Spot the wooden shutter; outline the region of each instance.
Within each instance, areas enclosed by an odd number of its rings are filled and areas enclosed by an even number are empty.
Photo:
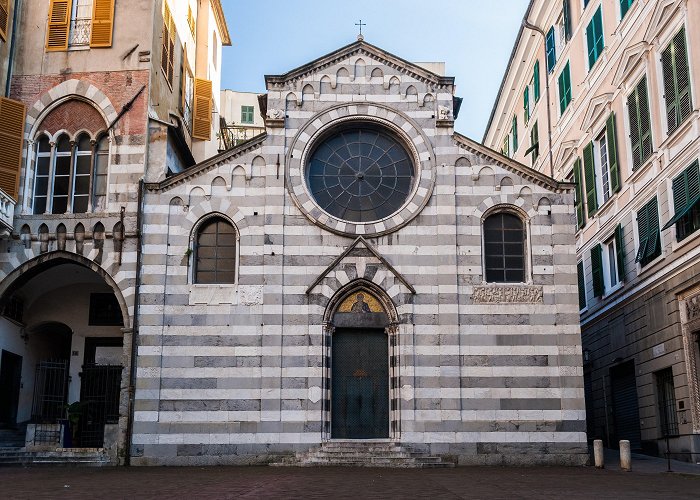
[[[523,93],[523,98],[524,118],[524,122],[527,127],[527,123],[528,124],[530,116],[529,95],[529,86],[526,86]]]
[[[640,153],[641,155],[640,166],[650,157],[653,150],[651,123],[647,83],[645,75],[636,87],[638,100],[639,120],[641,148]]]
[[[563,114],[566,108],[565,99],[564,76],[564,70],[559,76],[558,81],[558,87],[560,106],[560,114]]]
[[[533,73],[533,84],[534,102],[538,102],[540,98],[540,77],[539,64],[539,60],[534,62]]]
[[[641,262],[644,257],[648,243],[648,222],[647,205],[641,208],[637,215],[637,219],[639,242],[639,248],[635,260],[637,262]]]
[[[574,179],[576,187],[575,188],[575,208],[578,228],[583,228],[585,225],[585,221],[583,188],[581,170],[581,161],[578,157],[574,164]]]
[[[68,47],[69,34],[72,0],[51,0],[49,6],[47,33],[46,42],[46,51],[65,51]]]
[[[91,32],[90,47],[96,48],[103,47],[111,47],[112,45],[114,18],[114,8],[115,4],[114,0],[93,0],[92,30]]]
[[[591,249],[592,280],[594,297],[601,297],[604,292],[604,284],[602,260],[602,247],[599,243]]]
[[[628,97],[627,100],[628,113],[630,128],[630,139],[632,151],[633,163],[633,170],[636,170],[641,164],[641,160],[642,156],[641,151],[641,135],[639,115],[639,88],[638,85]]]
[[[551,27],[546,36],[546,46],[547,66],[547,70],[550,74],[552,72],[556,63],[556,55],[555,36],[554,27]]]
[[[596,59],[595,52],[595,35],[594,31],[593,20],[591,20],[586,29],[586,35],[588,55],[589,69],[592,68],[595,63]]]
[[[193,135],[194,138],[204,140],[211,140],[212,112],[212,82],[204,79],[195,78],[194,85]]]
[[[664,91],[664,95],[666,106],[668,129],[669,133],[676,129],[679,124],[677,118],[677,97],[675,84],[673,48],[673,41],[662,53],[662,58],[661,56]]]
[[[570,40],[572,33],[571,13],[570,4],[570,0],[563,0],[563,18],[565,37],[566,41]]]
[[[18,193],[22,156],[26,108],[24,104],[4,97],[0,97],[0,188],[14,199],[18,200]]]
[[[8,30],[9,24],[9,0],[0,0],[0,37],[3,41],[7,41]]]
[[[518,148],[518,135],[517,120],[517,116],[513,116],[512,123],[512,134],[513,152],[514,156]]]
[[[616,130],[616,125],[615,114],[611,113],[606,123],[606,132],[607,144],[608,160],[611,188],[612,192],[618,192],[621,187],[617,149]]]
[[[620,0],[621,19],[623,19],[628,11],[631,4],[630,0]]]
[[[596,212],[598,207],[597,200],[597,193],[595,177],[595,167],[593,153],[593,144],[591,141],[584,149],[583,155],[584,171],[586,194],[586,202],[588,206],[588,216],[591,217]]]
[[[655,197],[652,201],[647,204],[647,227],[648,243],[645,255],[645,258],[654,258],[660,251],[660,227],[658,213],[658,207],[657,198]]]
[[[582,261],[577,263],[578,287],[579,305],[580,311],[586,307],[586,294],[585,285],[584,266]]]
[[[626,273],[625,270],[625,256],[624,235],[624,231],[622,225],[618,224],[615,231],[615,239],[616,255],[618,276],[618,280],[622,282],[625,278]]]
[[[688,117],[692,111],[692,105],[688,59],[685,34],[685,29],[681,29],[674,37],[673,41],[674,51],[674,65],[675,69],[679,124],[683,122]]]

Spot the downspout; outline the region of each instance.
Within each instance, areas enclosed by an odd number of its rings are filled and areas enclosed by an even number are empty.
[[[10,97],[10,91],[14,59],[14,55],[16,40],[17,24],[21,7],[22,0],[16,0],[14,7],[12,19],[12,33],[10,41],[7,75],[5,90],[5,97]]]
[[[138,189],[137,228],[136,269],[134,300],[134,308],[133,319],[130,372],[129,391],[129,411],[127,425],[127,437],[128,449],[126,450],[125,463],[126,466],[131,465],[130,459],[133,442],[133,426],[135,410],[135,387],[137,368],[137,359],[138,339],[141,274],[142,250],[143,219],[144,191],[144,180],[140,178]]]
[[[524,18],[522,25],[524,27],[537,32],[543,37],[543,46],[545,50],[544,67],[543,69],[546,71],[545,78],[547,112],[548,140],[549,160],[550,168],[549,176],[553,178],[554,176],[553,160],[552,141],[551,113],[550,98],[549,73],[547,67],[546,40],[546,33],[540,28],[530,23]]]

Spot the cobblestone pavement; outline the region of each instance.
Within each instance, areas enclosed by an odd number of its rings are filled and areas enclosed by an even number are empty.
[[[412,498],[448,499],[459,498],[500,498],[505,499],[538,498],[574,499],[585,498],[632,498],[697,499],[700,495],[700,477],[681,474],[630,472],[584,468],[537,467],[529,468],[467,467],[440,470],[316,468],[231,467],[150,468],[0,468],[0,497],[4,499],[26,498],[37,499],[89,498],[94,499],[133,498],[301,498],[305,499],[324,498],[393,498],[397,499]]]

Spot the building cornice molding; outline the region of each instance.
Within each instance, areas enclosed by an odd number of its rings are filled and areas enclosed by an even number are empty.
[[[232,45],[229,31],[222,5],[220,0],[211,0],[211,4],[215,17],[216,22],[219,29],[221,41],[222,45],[226,46],[230,46]]]

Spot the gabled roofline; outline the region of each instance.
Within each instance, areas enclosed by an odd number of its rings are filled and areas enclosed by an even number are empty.
[[[439,75],[400,57],[383,50],[376,46],[362,40],[358,40],[301,66],[280,75],[265,75],[265,79],[266,85],[273,84],[282,84],[290,80],[297,79],[323,66],[327,66],[344,57],[363,50],[367,53],[387,62],[400,65],[407,71],[419,79],[427,80],[440,85],[454,85],[455,77],[447,77]]]
[[[212,0],[211,3],[212,7],[220,34],[222,45],[226,46],[230,46],[232,45],[229,31],[222,5],[220,0]]]
[[[207,171],[230,159],[241,155],[261,145],[268,135],[264,132],[235,147],[220,153],[214,156],[160,182],[152,183],[148,183],[144,186],[151,191],[160,191],[183,183],[197,175]]]
[[[528,180],[553,191],[568,191],[574,189],[575,183],[561,182],[534,169],[516,161],[461,134],[455,132],[453,136],[458,145],[462,146],[481,156],[496,160],[509,170],[524,177]]]
[[[483,135],[482,142],[486,142],[487,136],[495,116],[497,106],[501,99],[505,86],[506,81],[519,46],[521,41],[522,35],[524,31],[524,22],[527,21],[536,0],[530,0],[530,2],[525,13],[514,44],[507,64],[504,73],[489,119]]]

